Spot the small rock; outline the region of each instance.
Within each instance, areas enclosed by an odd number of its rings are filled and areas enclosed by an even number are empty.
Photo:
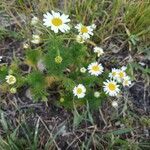
[[[27,89],[25,94],[27,98],[29,98],[31,101],[33,99],[32,96],[30,89]]]

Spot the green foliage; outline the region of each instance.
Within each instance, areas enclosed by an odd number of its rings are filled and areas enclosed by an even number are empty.
[[[62,76],[64,71],[65,71],[65,69],[69,66],[70,62],[70,57],[71,59],[69,49],[66,48],[62,46],[58,47],[53,47],[49,46],[48,49],[48,51],[45,57],[45,61],[46,67],[48,71],[49,74],[52,74],[56,76]],[[55,59],[58,55],[59,56],[62,58],[62,62],[61,63],[57,63],[55,60]]]
[[[72,64],[75,64],[81,66],[79,65],[83,63],[84,61],[85,63],[86,50],[86,46],[82,45],[78,43],[74,43],[71,45],[69,45],[70,49],[71,56],[73,59],[72,60]]]
[[[0,40],[4,40],[6,37],[13,38],[18,40],[22,40],[23,39],[20,33],[18,32],[17,32],[10,30],[0,27]]]
[[[0,28],[0,40],[4,39],[5,35],[7,34],[6,30],[5,30],[2,28]]]
[[[27,122],[22,121],[12,132],[10,125],[11,126],[10,122],[4,117],[4,113],[2,112],[1,111],[0,125],[2,125],[2,128],[4,132],[4,137],[0,136],[0,150],[16,150],[25,149],[27,148],[31,150],[36,150],[38,148],[38,144],[39,128],[39,124],[40,122],[38,118],[36,124],[34,131],[33,129],[32,131],[32,126],[34,125],[28,125]]]
[[[85,108],[83,112],[78,112],[77,108],[76,107],[75,102],[73,105],[73,109],[74,107],[73,112],[73,127],[74,129],[78,128],[80,124],[84,121],[88,122],[93,125],[94,123],[93,117],[90,109],[88,101],[86,101],[85,106]]]
[[[37,46],[30,45],[31,48],[25,51],[25,60],[24,62],[28,64],[31,70],[31,73],[24,76],[18,66],[19,62],[20,61],[16,60],[9,66],[9,71],[12,71],[16,77],[18,81],[15,86],[19,88],[26,82],[30,88],[31,92],[36,100],[42,99],[46,99],[48,95],[47,90],[52,87],[48,80],[53,80],[53,84],[59,84],[58,99],[62,96],[65,100],[63,104],[73,105],[73,101],[74,97],[72,91],[74,87],[78,84],[82,83],[87,89],[87,93],[84,99],[78,100],[75,98],[75,103],[79,103],[79,106],[86,103],[88,100],[89,106],[93,108],[100,105],[102,101],[106,98],[106,96],[103,91],[103,82],[108,76],[108,72],[104,71],[104,72],[100,77],[92,76],[88,73],[81,73],[80,70],[81,67],[88,67],[89,63],[97,60],[94,53],[90,51],[91,47],[87,44],[92,44],[92,50],[94,45],[96,44],[89,40],[83,44],[80,44],[75,41],[74,28],[69,33],[61,34],[55,34],[49,30],[51,29],[44,27],[39,21],[39,24],[32,28],[26,24],[26,30],[30,32],[32,30],[40,34],[41,39],[41,43]],[[138,37],[144,33],[143,28],[147,28],[149,13],[149,5],[145,3],[138,2],[138,5],[129,1],[118,0],[111,2],[103,0],[103,1],[94,0],[84,1],[77,1],[73,2],[69,0],[64,2],[64,11],[67,11],[67,15],[69,12],[70,18],[74,19],[72,24],[75,25],[77,23],[81,22],[86,25],[89,25],[101,17],[101,24],[98,23],[97,29],[95,34],[98,39],[99,40],[93,39],[97,42],[109,37],[113,34],[115,35],[115,30],[117,30],[117,34],[120,34],[125,38],[127,33],[128,37],[129,43],[136,47],[141,39]],[[36,3],[39,7],[39,13],[43,13],[43,10],[52,9],[56,6],[57,2],[50,1],[51,7],[50,5],[45,6],[46,3],[48,3],[44,0],[38,4],[34,1],[32,1],[30,11],[33,9],[32,4]],[[17,2],[21,8],[20,11],[24,10],[27,15],[29,10],[26,6],[29,3],[22,0]],[[148,68],[143,68],[134,64],[131,64],[132,68],[141,70],[147,74],[149,72]],[[43,65],[45,68],[43,73],[39,68],[39,60],[43,61]],[[99,98],[94,98],[94,91],[98,90],[101,94]],[[124,22],[118,23],[118,18],[121,14]],[[8,33],[7,30],[3,30],[1,35],[5,35]],[[144,13],[144,21],[141,15],[141,13]],[[6,74],[1,73],[1,76],[5,77]],[[67,7],[72,5],[76,7]],[[131,28],[133,24],[134,28],[132,30]],[[42,10],[43,6],[47,7]],[[137,31],[136,27],[140,27]],[[30,35],[28,35],[29,39],[31,39]],[[76,21],[74,17],[74,16],[76,16]],[[133,14],[135,17],[132,18]],[[140,10],[138,13],[138,8]],[[116,28],[120,26],[121,28]],[[123,6],[125,7],[123,10]],[[15,9],[18,10],[19,8]],[[122,33],[123,28],[124,30]],[[14,35],[15,38],[15,32]]]
[[[4,66],[0,68],[0,82],[3,82],[4,81],[6,76],[8,73],[8,67]]]
[[[116,113],[115,120],[119,115],[119,120],[124,127],[114,125],[113,115],[111,115],[111,109],[107,103],[109,109],[104,110],[104,115],[98,114],[95,117],[91,112],[102,107],[102,103],[108,99],[109,102],[115,99],[114,97],[109,99],[103,91],[103,82],[108,76],[109,63],[105,62],[106,65],[103,74],[98,77],[92,76],[88,72],[84,73],[79,72],[81,67],[87,68],[90,62],[97,61],[96,55],[92,51],[94,45],[105,47],[105,52],[104,57],[109,54],[108,48],[114,43],[118,46],[118,41],[121,42],[121,50],[128,54],[128,49],[133,51],[129,53],[133,60],[128,65],[128,74],[132,75],[132,80],[136,79],[135,73],[141,73],[145,81],[145,75],[149,79],[150,70],[148,65],[142,66],[133,59],[139,59],[139,56],[149,60],[150,53],[149,49],[150,17],[150,5],[149,0],[137,0],[135,1],[129,0],[66,0],[62,1],[58,0],[20,0],[12,1],[11,6],[6,0],[2,0],[0,8],[5,8],[5,10],[15,21],[15,27],[18,32],[7,29],[0,28],[0,39],[3,43],[6,38],[13,38],[23,42],[26,41],[30,45],[30,49],[24,50],[25,58],[24,63],[29,64],[29,70],[24,72],[19,68],[20,60],[17,60],[15,50],[13,54],[13,61],[7,66],[0,64],[0,93],[7,93],[13,88],[19,88],[23,86],[29,87],[32,97],[35,102],[40,101],[49,101],[50,93],[53,89],[55,104],[60,105],[72,111],[73,117],[69,120],[70,115],[65,122],[73,124],[66,124],[73,128],[73,132],[69,127],[69,134],[61,127],[55,130],[50,130],[47,121],[42,121],[41,116],[36,120],[37,115],[35,111],[31,114],[34,109],[22,109],[23,104],[13,99],[11,99],[7,107],[10,108],[12,104],[14,108],[1,114],[0,123],[2,134],[0,137],[0,150],[45,149],[59,149],[57,143],[55,139],[61,135],[65,137],[72,137],[68,140],[72,142],[67,149],[71,148],[71,144],[76,143],[79,149],[121,149],[126,150],[131,149],[149,149],[149,143],[144,139],[146,134],[139,135],[135,130],[141,128],[138,123],[138,118],[141,124],[145,132],[150,123],[149,117],[144,116],[135,118],[125,113],[120,115],[120,110],[122,106],[122,100],[127,98],[126,97],[119,99],[121,104],[118,109],[112,110]],[[41,18],[43,13],[51,10],[60,11],[64,12],[70,16],[72,27],[69,33],[63,34],[54,34],[50,29],[43,26]],[[97,26],[94,35],[90,40],[80,44],[75,41],[74,28],[75,24],[82,22],[85,25],[90,25],[94,22]],[[73,88],[81,83],[86,87],[86,94],[84,98],[80,99],[73,95]],[[39,33],[41,38],[41,43],[36,46],[29,41],[32,33]],[[14,75],[18,81],[13,85],[7,84],[5,77],[10,74]],[[31,27],[30,19],[34,15],[41,19],[38,25]],[[17,115],[17,119],[7,120],[5,116],[9,116],[10,112]],[[41,71],[38,66],[39,60],[42,60],[45,67],[44,71]],[[30,120],[30,114],[34,122],[19,122],[26,117]],[[94,95],[95,90],[101,93],[97,99]],[[25,22],[22,23],[22,15],[26,17]],[[3,103],[7,103],[8,100],[2,97]],[[77,140],[72,136],[77,134]],[[106,61],[100,58],[99,59],[100,62]],[[125,58],[121,63],[126,62]],[[17,13],[20,17],[15,17]],[[125,107],[130,107],[126,103]],[[12,97],[8,94],[8,98]],[[47,102],[49,110],[49,103]],[[104,121],[105,126],[102,125]],[[14,127],[11,125],[15,123]],[[35,118],[33,114],[36,114]]]
[[[34,67],[36,66],[38,62],[41,57],[41,51],[37,49],[34,50],[30,49],[26,51],[26,62],[30,65]]]
[[[65,77],[61,78],[62,80],[63,87],[64,87],[66,91],[71,92],[72,92],[72,90],[75,86],[76,85],[75,81],[69,78],[66,78]]]
[[[150,5],[148,1],[138,1],[140,2],[132,3],[134,2],[128,3],[127,4],[127,5],[125,9],[125,18],[124,18],[127,25],[131,32],[135,34],[145,31],[143,32],[150,32],[149,23],[150,25],[150,19],[149,21],[150,15],[149,11],[150,9]]]
[[[144,67],[137,63],[137,62],[133,62],[129,64],[128,63],[129,69],[128,68],[129,72],[133,79],[135,79],[134,74],[135,72],[140,71],[144,76],[146,76],[144,75],[149,76],[150,72],[150,70],[148,66]]]
[[[44,75],[40,72],[34,71],[36,72],[33,72],[27,76],[26,81],[29,85],[31,88],[31,90],[30,88],[32,95],[33,93],[33,98],[36,100],[40,100],[45,98],[46,95],[47,97],[47,93],[45,85],[46,85],[45,80],[45,79]]]
[[[87,96],[87,100],[89,104],[90,109],[95,110],[97,110],[102,104],[106,99],[107,98],[106,94],[102,91],[100,93],[100,97],[96,98],[95,96],[94,98],[94,95],[95,90],[88,91],[89,94]],[[93,94],[91,94],[92,92]]]
[[[45,61],[46,67],[48,71],[49,74],[51,75],[60,76],[58,77],[63,76],[66,69],[71,67],[75,65],[75,68],[78,65],[82,64],[84,61],[84,56],[86,55],[86,51],[85,46],[84,46],[80,44],[74,43],[74,42],[68,45],[67,45],[58,37],[53,37],[53,38],[48,40],[46,50],[45,57]],[[61,63],[57,63],[55,58],[58,56],[60,56],[62,59]]]

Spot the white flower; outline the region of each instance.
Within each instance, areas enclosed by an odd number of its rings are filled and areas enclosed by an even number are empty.
[[[129,76],[126,76],[123,80],[123,86],[130,86],[131,84],[131,80]]]
[[[43,15],[44,17],[43,21],[45,26],[47,27],[51,27],[51,31],[52,30],[56,33],[58,33],[59,30],[64,33],[65,32],[71,29],[70,28],[67,24],[67,23],[71,21],[70,20],[68,17],[70,16],[63,14],[62,15],[58,12],[51,11],[51,13],[47,12],[47,13]]]
[[[94,29],[96,29],[96,25],[94,24],[93,24],[90,26]]]
[[[77,35],[76,37],[76,41],[79,43],[84,43],[85,41],[81,35]]]
[[[103,85],[104,89],[104,93],[105,91],[107,95],[108,94],[111,96],[117,96],[117,95],[120,91],[119,87],[118,89],[119,85],[117,85],[117,83],[115,81],[111,80],[109,81],[108,79],[107,82],[104,82],[104,87]]]
[[[85,26],[80,23],[81,24],[77,24],[75,27],[77,30],[78,28],[79,35],[82,36],[83,39],[85,40],[91,38],[89,37],[93,35],[93,28],[90,26]]]
[[[0,63],[2,60],[3,56],[0,56]]]
[[[5,78],[7,83],[11,85],[15,83],[16,83],[16,79],[15,76],[11,75],[7,75],[6,78]]]
[[[87,72],[86,71],[86,69],[87,68],[84,67],[80,68],[80,72],[83,73]]]
[[[39,21],[38,17],[34,16],[31,20],[31,25],[36,25]]]
[[[100,92],[96,91],[95,93],[94,91],[94,97],[99,98],[100,96]]]
[[[83,98],[84,97],[86,92],[86,88],[81,84],[79,84],[79,85],[74,87],[73,92],[74,96],[77,96],[79,98]]]
[[[126,72],[121,69],[118,69],[117,73],[116,78],[119,83],[123,81],[123,80],[126,76]]]
[[[25,43],[24,42],[23,47],[24,49],[28,49],[29,48],[29,44]]]
[[[114,101],[111,103],[112,107],[117,108],[118,106],[118,102],[116,101]]]
[[[94,47],[94,52],[97,53],[98,58],[99,57],[104,54],[104,52],[102,48],[100,47]]]
[[[35,44],[39,44],[41,40],[39,35],[32,35],[32,39],[31,42]]]
[[[110,74],[109,72],[109,77],[113,79],[116,79],[117,77],[118,69],[112,68],[112,70]]]
[[[88,69],[90,74],[93,75],[97,76],[101,74],[102,74],[102,73],[104,69],[102,65],[100,64],[97,63],[99,62],[94,62],[90,64],[89,63]]]

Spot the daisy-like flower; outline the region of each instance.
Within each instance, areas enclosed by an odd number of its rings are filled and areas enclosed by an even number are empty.
[[[102,65],[100,64],[97,63],[99,62],[94,62],[90,64],[89,63],[88,69],[90,74],[93,75],[97,76],[101,74],[102,74],[102,73],[104,69]]]
[[[109,77],[113,79],[116,79],[117,77],[118,69],[112,68],[112,70],[110,74],[109,72]]]
[[[99,98],[100,96],[100,92],[96,91],[95,93],[94,91],[94,97]]]
[[[91,35],[92,37],[93,33],[93,28],[91,26],[87,26],[83,25],[80,23],[76,25],[75,28],[78,29],[79,35],[82,36],[83,39],[85,40],[90,38]]]
[[[112,80],[105,80],[108,82],[104,82],[104,87],[103,85],[104,89],[104,93],[105,91],[107,95],[108,94],[111,96],[117,96],[117,95],[120,91],[119,87],[118,89],[119,85],[116,84],[118,83]]]
[[[31,20],[31,25],[36,25],[39,21],[38,17],[34,16]]]
[[[81,35],[77,35],[76,37],[76,41],[79,43],[81,43],[81,44],[85,42],[85,41]]]
[[[83,73],[87,72],[86,71],[86,69],[87,68],[84,67],[80,68],[80,72]]]
[[[86,92],[86,88],[81,84],[79,84],[79,85],[74,87],[73,92],[74,96],[77,96],[79,98],[83,98],[84,97]]]
[[[119,83],[123,81],[123,80],[126,76],[126,72],[121,69],[118,69],[116,78]]]
[[[94,53],[97,53],[98,58],[99,57],[104,54],[104,52],[102,48],[100,47],[94,47]]]
[[[31,42],[35,44],[39,44],[41,40],[39,35],[32,35],[32,39]]]
[[[129,76],[126,76],[123,80],[123,86],[130,86],[131,84],[131,80]]]
[[[70,20],[68,17],[70,16],[63,14],[62,15],[58,12],[51,11],[51,13],[47,12],[47,13],[43,15],[44,17],[43,21],[45,26],[47,27],[51,27],[51,31],[52,30],[56,33],[58,33],[59,30],[64,33],[68,31],[69,29],[70,31],[70,28],[67,23],[71,21]]]
[[[15,76],[11,75],[7,75],[6,78],[5,78],[7,83],[11,85],[16,83],[16,79]]]

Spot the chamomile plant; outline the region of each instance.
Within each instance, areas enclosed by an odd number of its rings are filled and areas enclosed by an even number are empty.
[[[37,33],[32,35],[30,39],[26,39],[27,43],[23,44],[24,54],[25,52],[25,57],[23,61],[18,60],[13,62],[10,66],[4,66],[0,68],[0,89],[6,92],[8,91],[12,94],[19,93],[23,86],[27,87],[34,101],[50,101],[49,97],[54,93],[56,98],[55,103],[69,108],[75,104],[78,106],[84,105],[88,102],[90,106],[94,108],[100,105],[102,101],[106,99],[108,95],[112,97],[119,95],[124,86],[131,86],[131,81],[130,77],[126,74],[126,67],[117,68],[113,68],[109,71],[101,61],[101,57],[105,54],[105,50],[95,44],[90,46],[88,45],[95,42],[87,43],[93,35],[96,29],[96,25],[91,23],[91,25],[86,25],[81,23],[73,24],[71,17],[65,14],[59,12],[51,11],[43,14],[43,19],[40,20],[37,16],[32,18],[31,23],[33,30],[42,30]],[[20,63],[26,65],[28,69],[25,71],[20,67]]]

